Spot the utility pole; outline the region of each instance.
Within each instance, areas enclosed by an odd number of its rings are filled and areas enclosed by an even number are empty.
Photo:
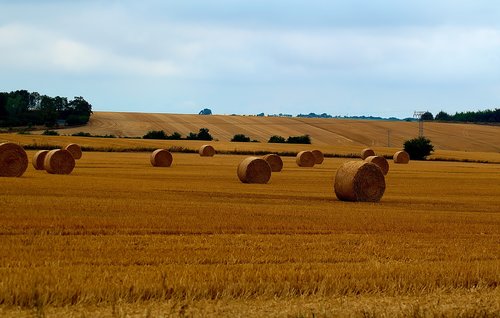
[[[426,113],[428,111],[414,111],[414,113],[413,117],[417,119],[418,119],[419,125],[419,137],[423,137],[424,135],[424,129],[422,115]]]

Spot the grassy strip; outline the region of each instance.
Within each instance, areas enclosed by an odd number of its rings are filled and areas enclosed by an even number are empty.
[[[138,147],[124,148],[83,146],[81,151],[98,152],[152,152],[159,147]],[[238,155],[261,156],[271,153],[274,153],[280,156],[289,157],[295,157],[298,152],[288,151],[281,152],[261,151],[239,150],[218,150],[216,154],[231,155]],[[484,160],[460,159],[441,157],[437,157],[426,159],[429,161],[460,162],[477,163],[500,164],[499,162]],[[58,145],[40,144],[35,143],[33,144],[29,144],[22,146],[27,150],[45,150],[60,149],[63,147]],[[348,153],[350,154],[325,153],[324,158],[360,158],[359,154]],[[168,147],[169,152],[180,153],[198,153],[198,150],[194,149],[177,146]],[[393,155],[383,155],[386,159],[391,160],[393,159]]]

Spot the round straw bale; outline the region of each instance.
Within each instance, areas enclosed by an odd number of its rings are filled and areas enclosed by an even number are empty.
[[[0,177],[19,177],[23,175],[27,168],[28,164],[28,158],[26,153],[24,149],[20,146],[14,143],[7,142],[0,144]]]
[[[82,155],[82,151],[80,146],[78,144],[72,143],[73,144],[68,144],[64,149],[68,150],[71,154],[75,160],[81,159]]]
[[[37,170],[44,170],[44,161],[46,156],[49,151],[50,150],[41,150],[37,152],[36,152],[33,158],[32,163],[33,167]]]
[[[298,153],[296,157],[296,162],[298,166],[303,167],[312,167],[314,166],[316,161],[315,157],[311,151],[302,151]]]
[[[322,164],[324,160],[324,156],[322,152],[319,150],[313,150],[311,151],[315,158],[315,164]]]
[[[273,172],[279,172],[282,170],[283,166],[283,162],[280,156],[276,154],[268,154],[261,157],[270,165],[272,173]]]
[[[377,165],[382,171],[384,175],[388,175],[387,174],[389,170],[389,166],[388,162],[384,157],[380,156],[370,156],[365,159],[366,162],[371,162]]]
[[[384,176],[380,168],[374,163],[363,161],[349,161],[340,166],[336,173],[334,185],[335,194],[339,200],[346,201],[377,202],[381,199],[384,193],[386,185]]]
[[[210,145],[204,145],[200,147],[199,152],[200,156],[206,156],[210,157],[214,156],[216,152],[214,148]]]
[[[75,159],[68,150],[62,149],[56,149],[48,152],[45,157],[44,163],[44,167],[47,172],[53,174],[70,174],[75,166]]]
[[[254,183],[263,184],[267,183],[270,179],[271,175],[271,167],[267,161],[261,158],[255,157],[248,157],[242,161],[239,165],[237,169],[237,174],[241,182],[246,183]]]
[[[155,167],[170,167],[172,163],[173,159],[172,155],[168,150],[164,149],[158,149],[154,151],[153,152],[150,157],[151,164]]]
[[[361,159],[363,159],[363,160],[370,156],[375,156],[375,152],[370,148],[366,148],[361,151]]]
[[[408,164],[410,160],[410,158],[409,154],[405,151],[399,151],[395,153],[393,157],[394,163],[403,164]]]

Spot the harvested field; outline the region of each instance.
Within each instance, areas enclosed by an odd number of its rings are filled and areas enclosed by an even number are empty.
[[[456,162],[411,162],[407,165],[391,165],[391,173],[386,176],[386,191],[380,203],[352,203],[338,201],[331,187],[337,167],[350,159],[326,158],[322,165],[307,169],[297,168],[294,157],[282,157],[285,167],[265,185],[240,183],[235,173],[236,166],[247,156],[219,155],[207,161],[196,154],[176,154],[176,167],[164,170],[150,167],[149,152],[115,153],[87,152],[69,177],[37,172],[30,165],[22,178],[5,178],[0,183],[0,316],[44,315],[66,317],[98,316],[111,317],[128,315],[142,317],[163,315],[184,316],[329,316],[337,314],[402,316],[467,314],[493,317],[500,309],[500,213],[498,209],[500,190],[500,165]],[[36,151],[28,151],[31,159]]]
[[[391,146],[396,148],[390,155],[401,148],[404,141],[416,137],[418,133],[418,122],[357,120],[345,119],[323,119],[299,118],[243,116],[234,116],[214,115],[208,116],[177,114],[156,114],[121,112],[103,112],[95,111],[92,116],[88,125],[84,127],[78,127],[58,130],[62,134],[69,135],[80,132],[88,132],[94,135],[103,135],[110,134],[131,137],[142,136],[150,130],[163,130],[170,134],[176,131],[185,136],[190,132],[196,132],[201,128],[208,128],[213,137],[222,141],[229,141],[236,134],[244,134],[263,143],[267,142],[272,135],[279,135],[284,137],[308,134],[312,139],[313,144],[320,146],[336,145],[340,147],[355,147],[357,155],[365,146],[374,149],[377,155],[381,155],[377,148],[387,146],[387,135],[389,130],[391,135]],[[500,145],[498,141],[500,126],[494,126],[451,123],[425,122],[425,135],[432,140],[436,150],[447,150],[491,152],[500,152]]]

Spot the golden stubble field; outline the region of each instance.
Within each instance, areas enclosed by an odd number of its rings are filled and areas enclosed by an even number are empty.
[[[227,142],[236,134],[244,134],[263,143],[267,142],[272,135],[279,135],[285,137],[302,135],[307,134],[311,136],[313,143],[322,147],[332,145],[343,147],[354,147],[358,148],[367,146],[374,147],[402,147],[404,141],[415,137],[418,133],[418,122],[376,120],[364,120],[327,118],[268,117],[215,115],[208,116],[187,114],[163,114],[119,112],[105,112],[95,111],[87,126],[62,129],[58,131],[62,135],[69,135],[80,132],[87,132],[93,135],[101,135],[112,134],[118,136],[139,137],[145,134],[150,130],[163,130],[169,134],[177,132],[185,136],[190,132],[197,132],[201,128],[208,128],[215,139]],[[500,133],[500,126],[456,123],[425,122],[424,127],[425,136],[431,139],[437,150],[444,150],[476,152],[500,152],[500,145],[497,140]]]
[[[500,310],[500,211],[500,164],[436,162],[412,162],[408,165],[390,165],[385,196],[379,204],[338,202],[333,191],[333,179],[338,166],[347,159],[326,158],[324,164],[311,168],[298,168],[292,157],[284,157],[285,170],[273,174],[269,185],[241,184],[236,175],[236,166],[245,156],[224,155],[204,159],[195,154],[174,153],[173,167],[153,168],[149,162],[149,153],[120,153],[86,152],[70,176],[51,175],[29,168],[22,178],[0,178],[0,316],[118,317],[197,316],[276,316],[301,317],[346,315],[359,316],[495,316]]]

